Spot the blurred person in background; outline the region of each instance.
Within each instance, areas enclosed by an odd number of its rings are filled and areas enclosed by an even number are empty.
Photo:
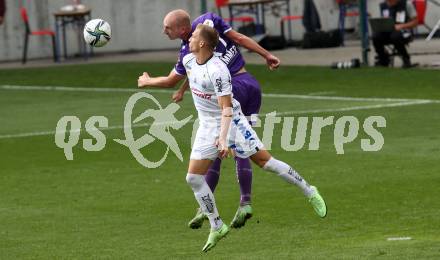
[[[418,25],[417,13],[414,6],[411,1],[403,0],[386,0],[380,4],[380,8],[381,16],[385,18],[390,18],[394,20],[395,24],[395,30],[392,32],[387,32],[375,33],[373,36],[373,42],[375,50],[377,54],[375,66],[388,66],[390,62],[389,53],[385,50],[385,45],[393,44],[399,55],[402,59],[404,68],[409,68],[413,66],[410,60],[410,56],[406,48],[406,44],[410,42],[412,38],[412,29]]]

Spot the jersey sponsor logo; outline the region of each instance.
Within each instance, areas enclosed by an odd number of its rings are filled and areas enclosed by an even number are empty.
[[[217,92],[222,92],[222,80],[223,79],[219,78],[215,80],[217,81],[216,82]]]
[[[192,88],[191,89],[192,93],[197,96],[204,99],[211,100],[212,94],[210,94],[204,93],[196,89]]]
[[[234,57],[238,54],[238,50],[236,46],[234,44],[231,48],[226,51],[224,55],[219,58],[226,64],[229,64]]]

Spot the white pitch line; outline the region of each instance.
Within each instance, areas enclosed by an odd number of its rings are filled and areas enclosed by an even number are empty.
[[[312,96],[321,95],[319,96],[324,95],[329,95],[337,93],[334,91],[322,91],[320,92],[312,92],[307,94],[307,95]]]
[[[40,132],[32,132],[28,133],[12,134],[0,135],[0,139],[10,139],[17,138],[32,137],[37,136],[54,135],[55,133],[55,131],[42,131]]]
[[[410,240],[413,238],[411,237],[391,237],[386,239],[388,240],[386,241],[401,241]]]
[[[0,89],[5,90],[20,90],[43,91],[56,91],[79,92],[126,92],[131,93],[143,91],[142,89],[134,88],[97,88],[79,87],[75,87],[53,86],[29,86],[7,85],[0,85]],[[174,93],[170,90],[154,89],[148,89],[148,92],[155,93]]]
[[[315,113],[336,112],[352,111],[361,110],[376,109],[390,107],[398,107],[416,105],[433,103],[432,101],[428,100],[415,100],[417,101],[412,101],[395,103],[385,104],[369,105],[361,106],[357,106],[329,109],[308,110],[298,111],[289,111],[277,113],[277,115],[282,116],[297,114]]]
[[[63,131],[61,132],[51,131],[43,131],[39,132],[34,132],[17,134],[1,135],[0,134],[0,139],[5,139],[20,138],[27,137],[42,136],[60,134],[64,134],[67,132]],[[128,128],[131,126],[118,125],[116,126],[110,126],[106,128],[100,128],[99,131],[103,131]],[[151,125],[151,123],[145,123],[143,124],[135,124],[131,125],[132,128],[145,127]],[[71,132],[78,132],[78,130],[74,129],[76,130],[68,131]],[[194,122],[194,120],[189,120],[189,122]],[[168,122],[164,122],[160,124],[167,123]],[[169,123],[173,123],[175,122],[171,122]],[[83,129],[79,130],[80,131]]]
[[[174,90],[169,90],[149,88],[148,89],[126,88],[98,88],[76,87],[52,86],[30,86],[8,85],[0,85],[0,90],[20,90],[43,91],[61,91],[84,92],[125,92],[132,93],[136,92],[145,91],[149,93],[165,93],[170,94],[174,93]],[[419,101],[429,101],[432,103],[440,103],[440,100],[418,99],[385,98],[368,98],[352,97],[330,96],[308,95],[286,94],[275,94],[263,93],[262,96],[266,98],[294,98],[298,99],[319,100],[330,100],[353,101],[367,101],[390,102],[396,102]],[[189,94],[188,92],[185,94]]]
[[[274,98],[294,98],[298,99],[317,100],[327,100],[350,101],[366,101],[389,102],[401,102],[424,101],[428,101],[431,103],[435,103],[439,102],[440,104],[440,100],[417,99],[411,99],[389,98],[366,98],[352,97],[330,96],[322,96],[308,95],[286,94],[266,94],[268,93],[262,95],[265,97]]]
[[[415,105],[432,103],[434,103],[428,100],[415,100],[417,101],[402,102],[398,103],[386,104],[371,105],[361,106],[356,106],[341,108],[327,109],[305,110],[301,110],[281,112],[276,114],[278,116],[282,116],[299,114],[316,113],[339,112],[352,111],[373,109],[377,109],[389,107],[398,107]],[[54,131],[42,131],[40,132],[35,132],[15,134],[0,135],[0,139],[7,139],[40,136],[54,135],[58,132]],[[118,125],[100,129],[98,130],[102,131],[127,128],[130,126]],[[146,124],[134,124],[131,126],[132,128],[145,127],[151,125],[151,122]],[[195,120],[188,120],[189,123],[193,123]],[[263,114],[259,116],[265,116]]]

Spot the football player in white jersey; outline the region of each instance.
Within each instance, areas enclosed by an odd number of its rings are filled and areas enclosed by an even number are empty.
[[[214,195],[205,180],[204,176],[212,163],[218,157],[224,159],[228,154],[230,149],[239,157],[248,158],[265,170],[275,173],[290,184],[294,184],[300,188],[308,199],[317,214],[322,218],[326,216],[327,210],[326,205],[316,187],[310,185],[294,170],[287,164],[274,158],[265,148],[241,111],[240,103],[233,98],[232,93],[231,76],[227,67],[218,57],[213,54],[218,42],[218,34],[216,30],[206,25],[199,24],[190,39],[189,45],[192,54],[185,56],[183,61],[192,93],[195,106],[198,112],[200,123],[191,154],[186,180],[193,191],[196,199],[201,209],[208,217],[211,226],[211,230],[207,241],[202,250],[206,252],[211,249],[229,232],[229,228],[221,219],[216,206]]]
[[[233,94],[235,99],[240,103],[243,114],[249,118],[259,113],[262,102],[261,86],[257,80],[250,72],[246,71],[245,60],[241,53],[239,46],[243,47],[254,53],[258,54],[265,60],[268,67],[271,70],[277,69],[280,65],[280,60],[252,39],[234,30],[225,20],[215,13],[209,12],[202,14],[191,22],[190,16],[187,11],[180,9],[176,9],[167,13],[163,20],[163,33],[167,35],[170,40],[181,39],[181,45],[178,60],[173,70],[166,77],[151,77],[145,72],[138,80],[138,84],[147,86],[152,85],[158,85],[171,87],[176,85],[180,80],[185,79],[184,83],[174,94],[172,99],[176,102],[181,102],[185,91],[189,89],[189,85],[186,76],[186,71],[182,62],[184,57],[190,53],[189,46],[189,39],[199,23],[206,24],[216,29],[219,34],[219,43],[216,48],[215,53],[221,55],[221,59],[227,66],[232,76]],[[240,191],[240,195],[239,206],[230,224],[231,228],[241,228],[253,216],[252,203],[252,179],[253,173],[250,159],[234,156],[237,181]],[[214,194],[219,181],[222,161],[220,159],[216,159],[205,176],[208,185]],[[196,229],[201,227],[207,218],[198,208],[195,215],[188,223],[188,227]]]

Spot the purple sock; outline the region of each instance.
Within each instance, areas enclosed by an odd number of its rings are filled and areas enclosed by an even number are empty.
[[[252,174],[252,170],[251,166],[250,161],[247,157],[247,159],[243,159],[238,157],[235,157],[236,163],[236,167],[237,177],[240,187],[241,198],[240,199],[240,205],[244,205],[252,203],[251,202],[251,196]]]
[[[205,177],[205,179],[212,192],[214,193],[214,192],[219,180],[220,170],[221,163],[221,159],[217,158],[213,163],[207,173]]]

